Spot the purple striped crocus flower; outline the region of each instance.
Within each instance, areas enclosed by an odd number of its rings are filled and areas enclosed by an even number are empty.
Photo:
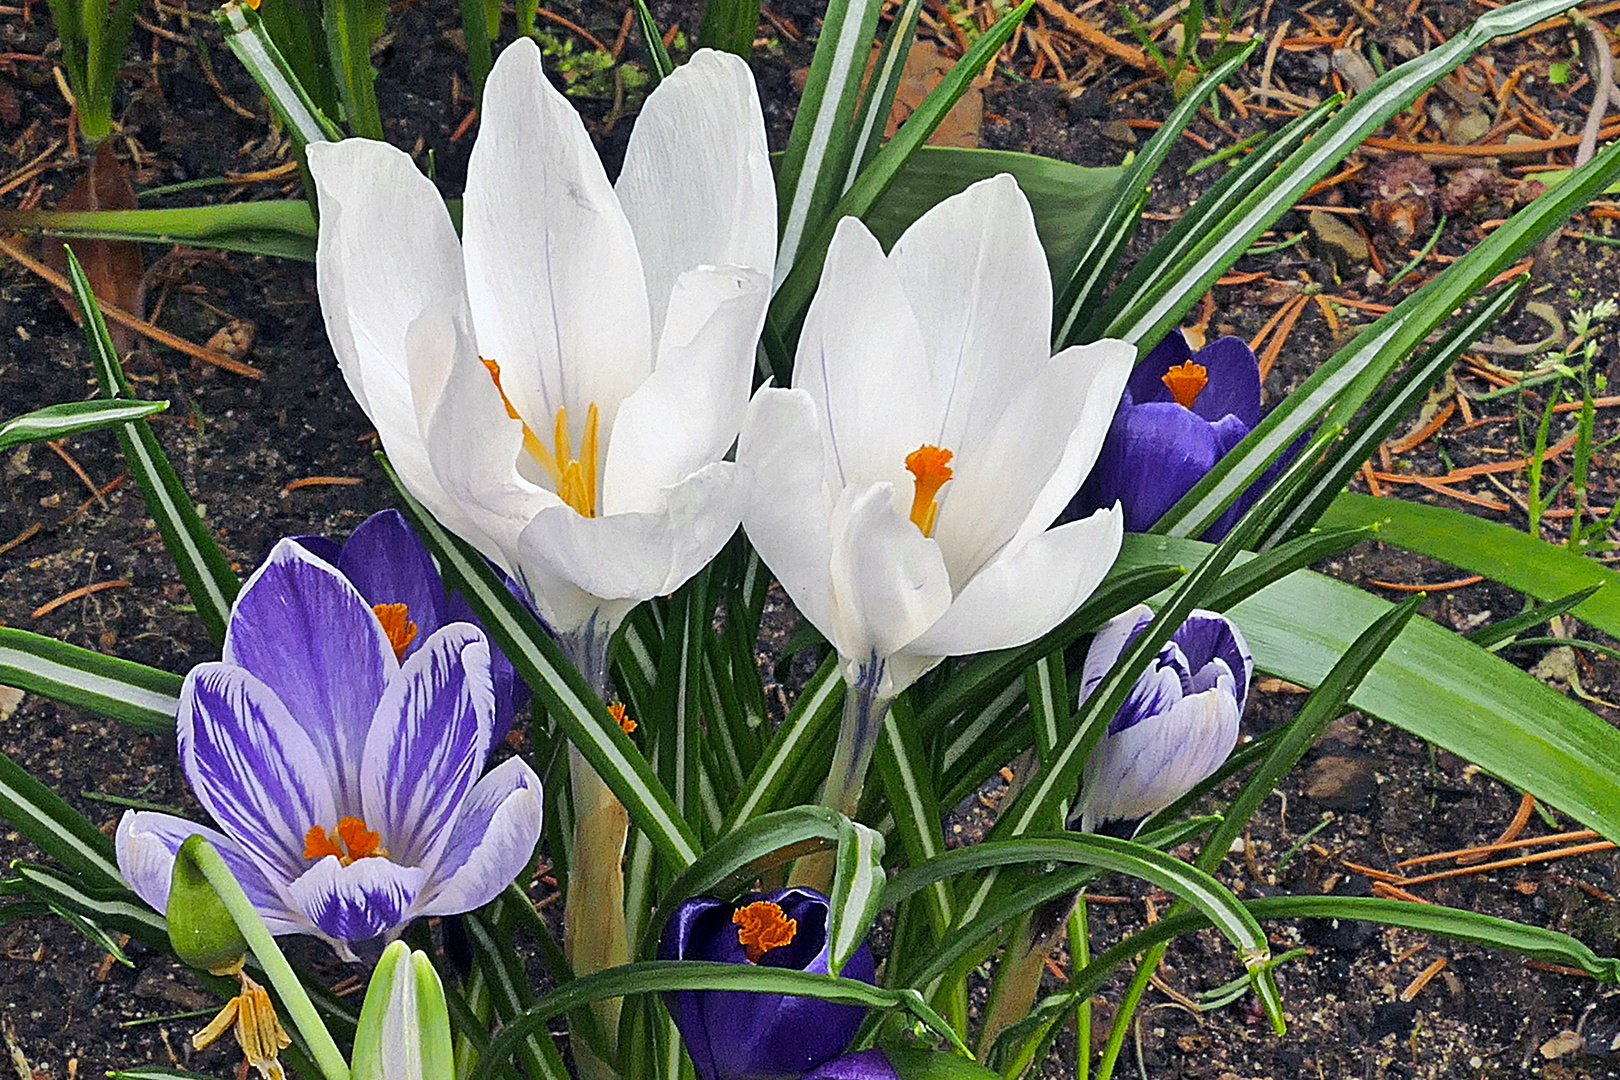
[[[217,830],[162,813],[129,811],[121,820],[116,839],[119,868],[134,891],[160,912],[166,909],[175,852],[188,836],[201,833],[217,848],[274,934],[306,933],[325,939],[344,959],[355,959],[354,944],[394,938],[413,918],[466,912],[487,902],[523,871],[540,836],[540,780],[522,759],[511,758],[480,778],[495,736],[496,710],[488,644],[479,628],[459,621],[439,627],[402,661],[381,621],[351,581],[299,543],[281,540],[239,594],[231,612],[222,661],[195,666],[183,684],[177,721],[180,760],[196,797],[218,825]]]
[[[664,993],[665,1001],[701,1080],[794,1080],[840,1054],[852,1040],[867,1010],[863,1007],[802,996],[739,991],[687,990]],[[678,904],[664,927],[657,954],[660,960],[689,960],[766,966],[828,974],[828,900],[809,888],[794,887],[748,896],[733,905],[711,897],[695,897]],[[843,967],[841,976],[873,983],[876,961],[864,941]]]
[[[1215,771],[1226,760],[1236,743],[1253,667],[1252,655],[1241,632],[1233,621],[1209,611],[1197,610],[1176,630],[1134,686],[1086,762],[1078,811],[1086,832],[1108,821],[1134,821],[1169,805]],[[1115,662],[1155,616],[1147,605],[1138,605],[1106,623],[1092,641],[1084,663],[1081,702],[1088,698]]]
[[[482,626],[459,591],[448,590],[428,550],[401,513],[390,508],[367,517],[343,543],[318,535],[301,535],[293,538],[314,554],[332,565],[353,584],[381,621],[401,661],[409,658],[440,628],[456,621]],[[529,702],[530,690],[498,647],[490,642],[490,665],[495,691],[497,736],[504,735],[510,728],[516,712]],[[527,604],[518,586],[502,573],[510,592]]]
[[[1194,353],[1180,330],[1174,330],[1134,367],[1095,465],[1063,517],[1073,521],[1118,502],[1123,508],[1127,532],[1146,532],[1260,421],[1259,362],[1245,341],[1236,337],[1222,337]],[[1275,477],[1267,474],[1254,484],[1204,533],[1203,540],[1221,540]]]

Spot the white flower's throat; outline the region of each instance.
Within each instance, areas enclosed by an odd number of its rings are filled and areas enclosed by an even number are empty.
[[[588,405],[578,458],[573,456],[566,405],[558,407],[553,424],[553,449],[549,449],[515,408],[502,387],[498,362],[480,357],[489,373],[510,418],[522,422],[525,449],[553,481],[556,493],[562,501],[584,517],[597,517],[597,500],[599,409],[594,401]]]

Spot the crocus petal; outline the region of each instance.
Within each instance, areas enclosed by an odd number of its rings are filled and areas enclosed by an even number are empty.
[[[862,665],[870,655],[880,659],[895,653],[935,623],[950,608],[952,597],[948,574],[937,544],[926,538],[910,520],[895,512],[893,488],[888,483],[846,488],[832,516],[832,545],[830,563],[833,642],[847,662]]]
[[[539,566],[597,598],[639,601],[671,592],[711,560],[736,531],[749,490],[748,474],[733,462],[714,462],[664,491],[665,504],[656,513],[626,513],[588,519],[565,505],[549,508],[538,513],[518,538],[524,567]],[[553,624],[552,629],[560,633],[570,629]]]
[[[900,1076],[884,1051],[876,1047],[844,1055],[821,1065],[804,1076],[801,1080],[900,1080]]]
[[[1106,729],[1110,735],[1122,732],[1140,723],[1151,721],[1167,712],[1186,696],[1183,678],[1184,666],[1173,644],[1167,644],[1134,685]]]
[[[1111,619],[1094,634],[1084,661],[1079,701],[1084,702],[1131,642],[1154,618],[1154,611],[1147,604],[1138,604]]]
[[[1172,637],[1186,655],[1193,670],[1198,670],[1213,660],[1221,660],[1232,674],[1239,713],[1243,711],[1254,666],[1252,654],[1240,628],[1230,619],[1209,611],[1195,610]]]
[[[1013,395],[1028,384],[1048,361],[1052,292],[1050,272],[1029,204],[1012,175],[1002,174],[976,183],[939,203],[916,220],[896,242],[889,259],[900,280],[925,342],[927,356],[938,380],[952,387],[934,442],[963,456],[988,433]]]
[[[175,859],[181,844],[192,835],[203,835],[216,849],[273,935],[304,932],[309,928],[301,915],[291,910],[278,889],[267,878],[257,862],[228,837],[213,829],[167,814],[144,811],[127,811],[120,820],[115,839],[118,866],[128,886],[158,913],[166,913]]]
[[[1123,518],[1116,507],[1043,533],[1011,554],[992,560],[957,594],[949,609],[924,633],[905,647],[907,653],[931,656],[958,655],[1024,645],[1052,629],[1075,610],[1094,591],[1116,559],[1123,536]]]
[[[412,914],[424,916],[458,914],[484,905],[523,873],[533,855],[542,827],[541,781],[522,759],[514,757],[502,763],[479,781],[459,808],[459,815],[448,832],[448,842],[432,872],[430,883]]]
[[[323,761],[339,807],[358,807],[359,792],[350,788],[357,776],[371,719],[388,681],[398,670],[398,662],[379,620],[359,592],[330,565],[317,559],[296,541],[281,540],[238,595],[227,629],[222,658],[251,672],[308,734]]]
[[[1193,361],[1205,367],[1208,382],[1194,403],[1193,410],[1212,423],[1229,415],[1236,417],[1250,430],[1260,421],[1261,390],[1258,363],[1254,353],[1243,339],[1233,336],[1224,336],[1209,344],[1195,355]]]
[[[738,440],[737,462],[752,469],[753,487],[742,520],[750,542],[785,590],[802,616],[831,639],[833,632],[830,603],[831,526],[824,491],[822,441],[814,401],[806,391],[764,387],[755,394]]]
[[[1118,502],[1124,507],[1126,531],[1145,532],[1211,469],[1221,455],[1218,434],[1213,425],[1171,401],[1121,406],[1090,475],[1071,506],[1071,513]]]
[[[289,886],[290,893],[306,917],[348,959],[353,958],[346,946],[399,930],[406,920],[406,914],[427,877],[421,868],[404,866],[382,857],[361,858],[345,867],[335,855],[321,859]]]
[[[703,48],[661,81],[643,104],[630,137],[616,190],[635,237],[644,268],[654,341],[662,331],[667,313],[678,309],[670,299],[680,276],[696,266],[731,266],[749,269],[765,278],[767,291],[775,257],[777,221],[774,178],[770,167],[763,118],[752,74],[741,57]]]
[[[468,624],[458,623],[440,629],[405,663],[378,706],[365,749],[360,778],[365,822],[379,833],[392,858],[409,865],[432,867],[446,843],[462,802],[482,771],[493,737],[495,703],[489,672],[489,646],[481,630]]]
[[[228,835],[273,875],[289,881],[305,870],[304,838],[310,827],[335,825],[341,803],[335,799],[325,747],[318,747],[273,691],[247,670],[227,663],[205,663],[192,669],[182,687],[177,721],[179,757],[196,798]]]
[[[620,407],[607,448],[602,480],[602,511],[609,516],[630,512],[656,512],[664,500],[663,491],[725,455],[735,440],[747,407],[757,342],[769,295],[770,277],[752,270],[707,267],[682,274],[675,288],[669,321],[664,324],[657,369]]]
[[[928,362],[922,336],[898,274],[867,227],[854,217],[840,220],[825,260],[818,290],[807,311],[796,354],[793,385],[808,392],[816,403],[826,455],[825,472],[838,488],[887,480],[908,493],[914,480],[904,467],[907,455],[937,438],[947,387],[940,386]]]
[[[427,549],[399,511],[390,509],[371,515],[354,530],[345,543],[333,565],[354,585],[368,605],[406,604],[408,618],[417,624],[417,636],[408,647],[407,654],[416,651],[431,634],[448,621],[445,614],[446,598],[442,579]]]
[[[1232,696],[1213,689],[1181,700],[1168,711],[1103,738],[1086,763],[1080,808],[1083,829],[1090,831],[1102,821],[1139,818],[1168,805],[1218,768],[1235,746],[1239,729],[1239,712]]]
[[[1133,367],[1127,388],[1133,402],[1139,404],[1152,401],[1168,402],[1174,400],[1170,390],[1163,381],[1163,377],[1171,368],[1193,359],[1193,352],[1181,329],[1173,329]]]
[[[406,334],[425,312],[446,323],[469,319],[460,245],[441,196],[408,155],[384,142],[362,139],[310,144],[308,162],[316,183],[321,222],[317,243],[317,285],[328,335],[349,389],[378,430],[393,465],[405,477],[431,479],[407,362]],[[418,358],[439,370],[414,375],[440,385],[448,372],[449,355],[443,352]]]
[[[520,414],[540,433],[547,433],[559,407],[566,406],[578,432],[590,403],[598,403],[602,428],[611,430],[617,406],[652,370],[652,344],[645,282],[634,236],[576,110],[545,78],[538,45],[522,37],[502,52],[484,88],[482,127],[470,157],[464,199],[463,238],[468,286],[480,354],[500,364],[503,387]]]

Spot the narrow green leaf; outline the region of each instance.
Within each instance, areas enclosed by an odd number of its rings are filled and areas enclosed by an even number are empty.
[[[93,400],[52,405],[0,423],[0,452],[22,444],[55,440],[87,432],[116,426],[153,415],[168,408],[168,401],[118,401]]]
[[[115,211],[0,210],[0,230],[58,237],[138,241],[162,244],[179,244],[314,262],[317,228],[308,203],[302,200],[270,200],[186,208]]]
[[[203,622],[216,643],[222,643],[231,606],[240,584],[213,536],[200,517],[146,420],[138,419],[122,425],[118,432],[123,454]],[[109,400],[130,398],[130,392],[117,354],[85,273],[70,248],[65,247],[72,293],[81,312],[84,333],[102,395]]]
[[[903,74],[922,7],[922,0],[902,0],[892,17],[878,57],[871,70],[860,104],[849,167],[843,186],[847,190],[881,147],[885,130]]]
[[[637,23],[649,58],[649,71],[653,88],[674,69],[674,65],[663,43],[662,34],[648,5],[646,0],[633,0]]]
[[[1363,541],[1378,538],[1374,526],[1316,530],[1272,549],[1265,559],[1248,560],[1225,573],[1204,599],[1204,606],[1210,610],[1223,611],[1288,574],[1339,554]]]
[[[91,887],[122,888],[123,880],[117,864],[112,840],[86,818],[10,758],[0,753],[0,816],[56,861],[82,877]]]
[[[1482,647],[1494,650],[1498,646],[1511,641],[1519,635],[1573,609],[1595,594],[1603,586],[1592,585],[1545,604],[1537,605],[1519,615],[1489,623],[1464,635],[1467,639]]]
[[[701,821],[699,779],[703,733],[701,700],[703,639],[712,635],[713,607],[708,601],[710,571],[706,568],[678,589],[670,602],[652,713],[647,719],[654,747],[652,765],[675,805],[695,832]]]
[[[830,910],[827,931],[829,946],[829,974],[840,975],[844,965],[865,941],[881,906],[886,877],[882,862],[886,843],[880,833],[856,822],[843,819],[838,822],[838,834],[835,851],[835,873],[829,898]]]
[[[224,32],[225,42],[261,88],[300,148],[315,142],[340,140],[343,136],[341,130],[316,104],[279,48],[258,13],[244,3],[232,0],[219,8],[215,15]],[[307,212],[309,204],[302,204]]]
[[[0,684],[9,685],[119,720],[143,731],[173,733],[182,677],[21,630],[0,627]]]
[[[916,725],[916,716],[908,694],[903,694],[893,702],[884,722],[883,733],[874,754],[874,765],[906,856],[911,863],[919,864],[944,852],[941,811],[929,766]],[[953,906],[949,890],[941,883],[930,890],[929,899],[937,934],[950,925],[953,917]]]
[[[508,901],[503,895],[485,909],[470,914],[464,922],[474,947],[474,960],[482,973],[496,1011],[503,1023],[520,1016],[535,1002],[520,959],[514,951],[509,940],[504,940],[492,924],[499,918],[498,909]],[[521,1041],[515,1040],[506,1054],[518,1053],[525,1071],[532,1080],[570,1080],[570,1075],[556,1045],[544,1027],[538,1026],[525,1034]],[[479,1057],[481,1063],[490,1056],[487,1052]]]
[[[698,45],[732,53],[746,59],[751,54],[760,19],[760,0],[706,0],[698,32]]]
[[[720,835],[730,834],[760,815],[778,807],[782,791],[802,769],[818,735],[835,727],[846,687],[835,656],[828,656],[796,699],[787,716],[767,745],[727,816]]]
[[[371,46],[382,26],[373,26],[366,0],[329,0],[323,7],[329,59],[335,74],[346,123],[352,134],[381,141],[384,137],[374,84],[376,73],[370,58]]]

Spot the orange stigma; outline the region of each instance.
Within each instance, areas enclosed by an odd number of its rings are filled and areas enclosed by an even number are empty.
[[[346,866],[359,859],[370,857],[389,857],[389,852],[381,845],[379,833],[367,830],[364,820],[350,815],[340,818],[336,830],[329,832],[317,824],[309,829],[305,837],[304,858],[313,860],[335,855]]]
[[[1207,369],[1203,366],[1189,360],[1179,365],[1172,367],[1160,378],[1170,391],[1175,401],[1184,408],[1191,409],[1208,382]]]
[[[566,406],[559,406],[553,422],[553,448],[548,448],[518,411],[502,386],[499,363],[481,356],[480,361],[487,369],[509,418],[522,422],[525,450],[543,469],[555,485],[555,492],[563,502],[585,517],[596,517],[599,409],[594,401],[588,405],[578,459],[573,456]]]
[[[396,659],[403,660],[405,652],[418,633],[418,625],[409,619],[407,605],[403,603],[375,604],[372,608],[383,628],[396,655]]]
[[[794,938],[797,926],[796,920],[787,918],[782,908],[773,902],[759,901],[747,905],[733,912],[732,922],[739,926],[738,939],[751,963],[757,964],[767,951],[789,944]]]
[[[925,444],[905,457],[905,468],[914,475],[914,496],[910,518],[926,537],[931,537],[939,509],[937,496],[942,486],[952,478],[953,471],[949,464],[953,456],[952,450]]]
[[[625,704],[615,701],[607,706],[610,715],[626,734],[634,733],[638,726],[636,721],[628,716]]]

